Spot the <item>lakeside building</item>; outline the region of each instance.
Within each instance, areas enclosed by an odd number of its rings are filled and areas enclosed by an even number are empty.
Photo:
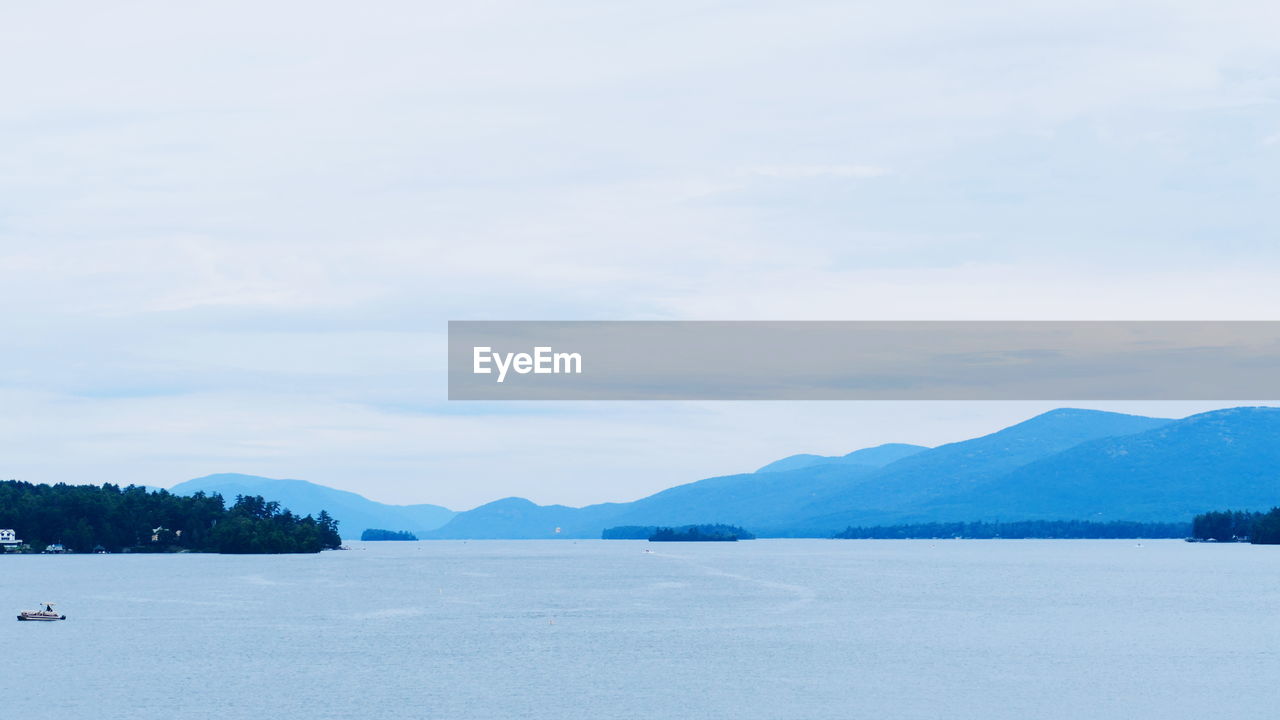
[[[23,542],[16,537],[16,531],[12,529],[0,529],[0,551],[8,551],[18,549],[22,546]]]

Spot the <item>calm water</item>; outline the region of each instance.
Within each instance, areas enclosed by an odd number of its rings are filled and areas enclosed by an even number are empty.
[[[514,718],[780,718],[1180,718],[1273,716],[1280,694],[1280,548],[1135,541],[871,541],[765,540],[732,544],[670,544],[612,541],[370,543],[316,556],[0,556],[0,606],[9,618],[0,637],[6,668],[0,675],[0,706],[5,717],[39,720],[154,718]],[[70,620],[47,624],[15,622],[15,611],[54,600]]]

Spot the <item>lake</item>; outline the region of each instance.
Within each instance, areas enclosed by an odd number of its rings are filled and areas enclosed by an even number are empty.
[[[0,677],[3,716],[31,720],[174,718],[438,718],[447,719],[762,718],[794,720],[830,718],[1180,718],[1273,716],[1280,694],[1280,547],[1089,540],[905,541],[764,540],[734,543],[567,541],[352,543],[353,550],[298,556],[140,555],[0,556],[0,607],[9,617],[0,636],[6,668]],[[55,600],[66,622],[18,623],[16,611]]]

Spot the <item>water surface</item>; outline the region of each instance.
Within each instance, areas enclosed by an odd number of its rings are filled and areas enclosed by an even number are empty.
[[[1179,718],[1271,716],[1280,693],[1280,548],[1157,541],[875,541],[762,540],[753,542],[652,544],[634,541],[533,541],[353,543],[354,549],[307,556],[135,555],[0,557],[0,608],[10,615],[49,599],[71,618],[64,623],[0,623],[7,668],[0,678],[4,716],[34,720],[170,718],[433,718],[452,719],[755,718]]]

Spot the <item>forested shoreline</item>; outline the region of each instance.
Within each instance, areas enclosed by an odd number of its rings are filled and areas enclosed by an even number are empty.
[[[59,546],[69,552],[202,552],[237,554],[283,553],[313,553],[341,546],[336,521],[323,511],[316,517],[295,515],[276,502],[257,496],[238,496],[229,507],[221,495],[198,492],[190,496],[175,495],[165,490],[150,491],[139,486],[39,484],[11,480],[0,482],[0,528],[13,529],[23,545],[18,547],[34,553]]]
[[[931,523],[865,527],[850,527],[833,537],[837,539],[1139,539],[1186,538],[1191,529],[1189,523],[1153,523],[1118,521],[1105,522],[1041,520],[1037,521]]]
[[[1221,511],[1209,512],[1198,515],[1193,519],[1191,539],[1201,541],[1232,542],[1248,542],[1254,544],[1280,544],[1280,506],[1267,512],[1235,511]]]

